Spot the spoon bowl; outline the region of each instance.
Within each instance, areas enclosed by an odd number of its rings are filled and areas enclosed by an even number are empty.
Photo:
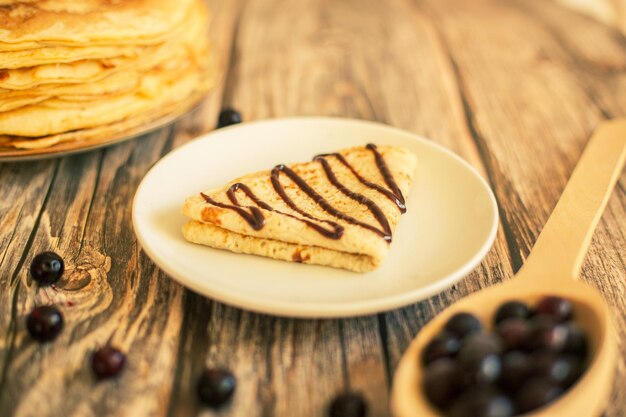
[[[591,138],[560,199],[537,240],[526,262],[513,279],[463,298],[439,314],[421,330],[402,357],[394,376],[391,400],[392,413],[397,417],[432,417],[442,415],[425,397],[423,389],[423,367],[420,360],[422,350],[443,328],[445,324],[454,314],[462,312],[470,313],[480,319],[486,329],[491,330],[494,315],[499,306],[507,301],[518,300],[534,306],[541,297],[558,296],[570,301],[574,309],[574,319],[586,333],[589,345],[589,351],[584,373],[575,384],[554,402],[525,414],[529,417],[595,417],[601,414],[611,392],[617,353],[617,335],[612,323],[610,310],[599,291],[585,283],[576,281],[594,230],[626,160],[626,118],[602,123]]]
[[[549,284],[541,288],[527,286],[525,280],[515,279],[476,293],[462,299],[445,310],[420,331],[403,356],[394,377],[391,403],[394,417],[431,417],[440,416],[440,412],[430,404],[423,392],[423,367],[420,361],[420,355],[426,344],[442,330],[446,322],[456,313],[465,312],[473,314],[481,320],[487,330],[491,330],[494,315],[498,307],[503,303],[515,299],[533,306],[544,295],[555,295],[570,300],[574,308],[574,316],[576,321],[588,336],[589,346],[588,360],[585,365],[586,371],[576,383],[571,387],[556,402],[526,415],[535,417],[576,416],[592,416],[599,415],[606,404],[611,391],[611,383],[617,352],[616,335],[610,319],[610,312],[600,293],[592,287],[582,282],[573,282],[565,286],[561,284]]]

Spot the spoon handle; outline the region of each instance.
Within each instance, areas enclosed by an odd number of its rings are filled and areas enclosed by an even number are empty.
[[[556,206],[539,236],[523,268],[526,277],[544,280],[565,280],[578,277],[584,257],[595,229],[623,167],[626,157],[626,118],[602,122],[589,141]]]

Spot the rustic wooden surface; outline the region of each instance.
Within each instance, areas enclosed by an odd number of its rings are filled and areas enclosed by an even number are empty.
[[[0,164],[0,416],[288,416],[324,416],[330,399],[343,389],[362,391],[370,406],[369,417],[387,416],[391,375],[404,349],[421,326],[447,305],[466,294],[508,278],[519,269],[558,198],[592,130],[600,120],[626,114],[626,38],[591,19],[542,0],[343,0],[257,0],[221,2],[210,0],[215,13],[212,32],[224,78],[203,107],[173,126],[124,144],[86,154],[37,162]],[[141,252],[131,228],[131,199],[144,173],[165,153],[212,127],[221,106],[234,106],[249,120],[294,115],[333,115],[375,120],[422,134],[452,149],[473,164],[490,181],[500,205],[501,222],[495,246],[476,270],[450,289],[423,302],[383,314],[340,320],[302,320],[277,318],[243,311],[200,297],[170,280]],[[620,353],[613,397],[605,416],[620,417],[626,413],[626,187],[626,174],[622,176],[598,228],[583,270],[583,279],[600,289],[613,308],[620,339]],[[239,385],[232,405],[216,413],[200,406],[195,396],[195,380],[205,365],[227,366],[237,375]],[[41,346],[29,339],[23,319],[34,305],[53,302],[63,309],[67,325],[57,341]],[[128,366],[117,381],[95,382],[86,359],[91,351],[109,340],[128,351]],[[26,270],[35,253],[52,249],[65,256],[67,273],[55,287],[37,288]]]

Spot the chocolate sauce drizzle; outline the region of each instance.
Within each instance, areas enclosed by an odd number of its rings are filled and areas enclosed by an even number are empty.
[[[201,195],[207,203],[214,205],[221,208],[230,209],[235,211],[255,230],[260,230],[265,224],[265,219],[262,214],[259,208],[252,206],[246,206],[245,208],[249,209],[249,212],[242,207],[238,205],[232,205],[219,202],[212,199],[212,198],[201,192]]]
[[[344,227],[334,222],[327,220],[318,219],[309,214],[296,209],[302,215],[312,220],[329,224],[332,229],[327,229],[309,220],[298,217],[291,214],[276,210],[265,202],[259,199],[248,186],[242,183],[234,183],[227,191],[227,195],[229,199],[236,207],[240,208],[241,206],[236,196],[235,192],[239,190],[243,191],[255,204],[263,209],[276,212],[303,222],[324,236],[333,239],[338,239],[343,235]],[[254,225],[249,221],[250,217],[243,217],[254,229]],[[257,207],[247,207],[252,209]]]
[[[301,218],[275,209],[257,197],[248,186],[242,183],[236,183],[230,186],[226,194],[233,205],[217,202],[202,192],[201,195],[207,203],[223,208],[234,210],[255,230],[260,230],[265,224],[265,220],[259,208],[279,213],[303,222],[324,236],[335,240],[341,238],[344,232],[344,227],[335,222],[317,218],[306,212],[296,205],[286,192],[280,181],[280,176],[282,172],[318,205],[325,211],[335,217],[367,229],[383,237],[386,241],[390,242],[392,233],[388,221],[380,207],[374,202],[365,196],[349,189],[338,180],[326,158],[331,156],[337,158],[364,185],[379,192],[384,195],[396,204],[401,213],[406,212],[405,200],[384,159],[374,144],[368,144],[366,148],[373,152],[377,166],[383,178],[389,189],[364,179],[347,161],[341,154],[335,153],[318,155],[312,160],[320,162],[329,181],[342,193],[355,201],[366,206],[379,223],[380,228],[362,222],[336,209],[290,168],[284,165],[278,165],[272,169],[270,179],[274,189],[285,203],[293,210],[305,218]],[[236,195],[237,190],[242,192],[257,206],[242,206]],[[330,228],[324,227],[317,223],[329,224]]]
[[[337,158],[345,167],[349,169],[356,178],[363,184],[381,193],[397,205],[401,213],[406,213],[406,208],[405,201],[388,169],[384,160],[373,144],[368,144],[367,147],[375,153],[378,166],[384,178],[386,183],[391,182],[397,190],[397,194],[375,183],[373,183],[365,179],[355,170],[353,166],[348,163],[344,156],[338,153],[321,154],[316,156],[313,160],[323,157],[333,156]],[[378,165],[379,156],[380,160],[385,168],[384,171],[380,169],[380,165]]]

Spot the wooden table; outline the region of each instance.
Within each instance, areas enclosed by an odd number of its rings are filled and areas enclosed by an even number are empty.
[[[391,377],[401,355],[416,332],[441,309],[465,295],[510,277],[520,268],[556,202],[594,127],[602,120],[626,114],[626,40],[621,33],[544,0],[422,0],[212,1],[215,17],[212,31],[223,78],[203,107],[174,126],[110,148],[60,159],[0,164],[0,416],[192,416],[291,417],[324,416],[330,399],[345,389],[361,391],[369,402],[369,417],[387,416]],[[237,107],[246,120],[299,115],[344,116],[378,121],[416,132],[452,149],[475,166],[491,184],[500,206],[501,221],[495,245],[480,266],[460,283],[423,302],[387,313],[343,320],[306,320],[284,319],[247,312],[211,301],[184,289],[158,270],[138,246],[131,227],[131,203],[136,187],[148,169],[167,152],[212,127],[221,106]],[[598,227],[584,267],[583,279],[600,289],[614,310],[620,342],[615,391],[605,415],[619,417],[626,413],[626,178],[623,174]],[[205,365],[227,366],[237,375],[239,385],[232,405],[216,414],[200,406],[195,396],[195,381]],[[39,303],[55,303],[63,309],[67,325],[57,341],[41,346],[27,337],[24,316]],[[128,365],[118,380],[95,383],[87,359],[92,350],[110,341],[128,352]],[[68,271],[56,287],[38,288],[26,271],[34,254],[49,249],[64,255]]]

